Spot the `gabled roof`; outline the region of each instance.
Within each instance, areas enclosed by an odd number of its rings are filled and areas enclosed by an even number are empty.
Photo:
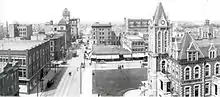
[[[199,50],[194,46],[196,45],[192,42],[191,41],[189,48],[186,50],[190,51],[194,51]]]
[[[186,59],[187,57],[187,51],[190,50],[194,50],[199,51],[200,55],[199,53],[199,57],[204,57],[203,53],[201,51],[198,46],[195,42],[195,41],[190,34],[191,33],[186,32],[188,33],[185,33],[183,39],[182,37],[181,44],[178,46],[182,46],[178,48],[182,49],[181,50],[179,57],[179,59]]]
[[[167,20],[167,18],[163,7],[161,1],[158,6],[157,7],[157,8],[153,17],[153,20],[157,25],[162,16],[164,16],[165,20]]]
[[[212,42],[209,49],[210,50],[216,50],[216,48],[214,44]]]

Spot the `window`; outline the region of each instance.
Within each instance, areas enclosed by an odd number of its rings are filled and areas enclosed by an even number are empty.
[[[196,66],[194,70],[194,78],[196,79],[200,77],[200,70],[199,66]]]
[[[53,41],[52,42],[51,40],[50,45],[53,46]]]
[[[209,83],[206,83],[205,86],[205,93],[206,95],[209,94]]]
[[[218,92],[218,88],[217,85],[214,85],[215,91],[215,95],[218,95],[217,90]]]
[[[167,92],[171,92],[171,82],[167,82]]]
[[[64,30],[64,27],[60,27],[61,30]]]
[[[215,50],[211,50],[210,52],[209,50],[209,58],[216,58],[216,51]]]
[[[200,91],[199,88],[200,90],[199,85],[195,85],[197,86],[194,86],[194,93],[195,97],[199,97],[199,93],[200,95],[199,91]]]
[[[163,90],[163,82],[164,81],[160,80],[161,90]]]
[[[165,61],[162,61],[161,68],[162,66],[162,73],[165,73]]]
[[[198,59],[197,55],[198,57],[198,53],[196,52],[188,52],[188,59],[187,57],[188,61],[194,61]]]
[[[216,64],[215,70],[215,74],[219,74],[219,72],[220,66],[219,68],[220,64]]]
[[[211,66],[207,65],[205,67],[205,76],[209,76],[210,74],[209,69],[210,71],[210,67]]]
[[[54,51],[53,47],[50,47],[50,51],[53,52]]]
[[[191,97],[190,94],[190,87],[186,86],[188,87],[185,87],[185,97]]]
[[[187,67],[185,69],[185,80],[189,80],[190,78],[190,69],[191,68]]]
[[[20,77],[26,77],[26,69],[20,69],[18,70],[19,76]]]

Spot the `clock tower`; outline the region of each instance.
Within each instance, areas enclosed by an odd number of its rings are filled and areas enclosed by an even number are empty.
[[[150,38],[149,39],[149,63],[148,61],[149,65],[149,84],[151,88],[153,97],[157,97],[158,95],[158,85],[157,85],[159,82],[157,78],[157,72],[160,71],[160,64],[159,64],[162,57],[160,57],[169,53],[169,49],[171,40],[171,26],[170,22],[167,17],[163,8],[162,3],[158,3],[160,4],[158,5],[150,25],[149,30],[150,31],[149,34]]]

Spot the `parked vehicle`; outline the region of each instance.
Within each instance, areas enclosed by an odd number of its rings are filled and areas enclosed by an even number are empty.
[[[46,88],[50,88],[54,83],[54,80],[51,80],[47,82],[47,84]]]

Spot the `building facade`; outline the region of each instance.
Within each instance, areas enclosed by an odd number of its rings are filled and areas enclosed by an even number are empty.
[[[10,24],[9,27],[9,33],[8,31],[9,37],[15,38],[13,37],[21,37],[27,40],[30,40],[31,38],[32,33],[33,35],[32,26],[31,24]]]
[[[80,19],[78,18],[72,18],[74,19],[70,19],[71,31],[72,42],[73,41],[74,41],[80,37],[79,35],[79,31]]]
[[[143,37],[143,38],[145,42],[145,46],[146,50],[148,50],[149,34],[149,29],[151,21],[150,19],[136,19],[124,18],[125,26],[125,34],[133,35],[137,35]]]
[[[18,71],[19,79],[19,83],[20,93],[27,93],[29,94],[37,85],[40,81],[47,73],[49,70],[49,68],[46,68],[50,66],[50,50],[49,45],[50,47],[49,41],[41,41],[29,40],[11,41],[7,41],[3,40],[1,41],[0,41],[2,49],[0,51],[0,61],[3,62],[7,62],[9,58],[8,54],[10,54],[10,59],[13,61],[18,61],[18,63],[20,66]],[[7,50],[10,49],[10,52]]]
[[[210,24],[210,20],[205,20],[204,26],[203,24],[202,26],[198,28],[198,33],[199,35],[197,36],[200,36],[199,39],[208,38],[215,38],[216,36],[217,30],[214,26],[213,28],[213,25]]]
[[[0,65],[0,96],[19,96],[19,85],[18,70],[18,66],[17,62],[1,62]]]
[[[151,90],[151,94],[150,95],[154,97],[158,96],[159,97],[169,97],[171,96],[167,90],[169,91],[170,89],[170,80],[166,79],[162,77],[160,79],[160,76],[166,76],[166,72],[162,71],[159,71],[159,67],[161,67],[159,63],[160,62],[160,58],[164,56],[163,55],[168,53],[171,41],[171,24],[168,19],[168,18],[165,13],[165,12],[161,3],[159,3],[152,20],[153,20],[150,26],[149,33],[150,38],[149,39],[149,53],[148,51],[149,58],[148,62],[149,74],[149,86]],[[161,83],[161,88],[160,86]],[[162,86],[165,85],[167,86]]]
[[[201,39],[195,39],[191,32],[185,32],[183,38],[179,41],[170,42],[171,35],[168,29],[173,26],[169,26],[169,22],[167,22],[167,17],[162,16],[166,16],[163,9],[161,2],[157,8],[157,9],[154,19],[156,19],[155,16],[159,16],[161,18],[159,20],[154,20],[154,23],[159,21],[160,24],[154,24],[155,28],[154,26],[151,33],[152,39],[150,37],[150,41],[152,44],[148,47],[150,47],[149,58],[149,67],[150,71],[149,82],[149,86],[152,91],[152,96],[167,97],[175,96],[176,97],[216,97],[220,96],[220,86],[219,84],[220,80],[219,76],[220,72],[219,53],[220,46],[219,44],[220,38],[210,37],[204,37]],[[169,42],[166,48],[166,41]],[[166,23],[166,27],[161,25]],[[156,28],[160,28],[160,30],[154,29]],[[166,32],[169,33],[166,37]],[[163,29],[165,31],[160,31]],[[169,40],[165,40],[168,38]],[[199,36],[202,37],[203,35]],[[160,44],[157,43],[164,43]]]
[[[120,35],[119,35],[113,31],[112,32],[112,27],[111,23],[107,24],[101,24],[98,22],[97,22],[91,26],[92,28],[92,38],[91,36],[94,45],[119,45],[120,43]]]
[[[136,19],[124,18],[125,25],[125,29],[126,31],[124,32],[130,33],[128,32],[133,33],[134,33],[137,32],[135,33],[143,32],[147,33],[149,29],[150,21],[150,19]]]
[[[122,43],[122,47],[130,51],[131,53],[131,55],[126,55],[123,57],[130,58],[144,58],[145,56],[145,52],[146,52],[145,48],[144,39],[138,36],[132,35],[127,35],[126,37],[125,35],[121,41]]]
[[[50,40],[50,60],[57,60],[57,61],[62,59],[64,57],[65,53],[64,51],[65,47],[65,33],[60,33],[58,34],[54,33],[56,34],[51,34],[49,38]]]

